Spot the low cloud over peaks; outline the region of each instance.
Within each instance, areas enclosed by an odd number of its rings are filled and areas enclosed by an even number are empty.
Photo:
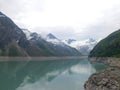
[[[120,28],[120,15],[119,17],[120,11],[120,0],[16,0],[0,0],[0,8],[3,13],[4,13],[14,21],[18,24],[17,25],[23,28],[26,28],[32,31],[47,33],[49,32],[54,33],[59,37],[63,38],[69,38],[69,37],[78,39],[95,38],[99,38],[104,37],[110,33]]]

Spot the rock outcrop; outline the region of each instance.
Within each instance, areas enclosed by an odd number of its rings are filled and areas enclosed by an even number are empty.
[[[120,69],[114,68],[110,68],[112,69],[108,69],[97,73],[93,74],[85,84],[85,86],[84,84],[85,90],[120,90]]]
[[[103,63],[110,66],[112,68],[110,68],[106,70],[104,70],[100,72],[98,72],[90,76],[90,78],[86,82],[84,86],[85,88],[85,90],[120,90],[120,58],[110,57],[93,57],[88,59],[92,62],[96,62]]]

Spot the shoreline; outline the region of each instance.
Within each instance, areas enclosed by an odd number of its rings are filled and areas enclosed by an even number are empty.
[[[63,60],[76,59],[88,58],[88,56],[60,56],[62,57],[58,56],[60,57],[54,56],[56,57],[52,56],[50,57],[0,57],[0,62],[5,61],[39,61],[52,60]]]
[[[111,67],[120,67],[120,58],[112,57],[90,57],[87,59],[91,62],[97,62],[105,64]]]

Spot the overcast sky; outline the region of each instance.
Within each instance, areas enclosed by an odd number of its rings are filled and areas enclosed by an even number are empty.
[[[51,32],[57,36],[58,37],[62,39],[72,38],[80,40],[90,38],[94,38],[96,39],[103,38],[112,32],[120,28],[120,0],[0,0],[0,10],[12,19],[16,24],[22,28],[26,28],[30,30],[35,32],[36,31],[40,33],[47,33]]]

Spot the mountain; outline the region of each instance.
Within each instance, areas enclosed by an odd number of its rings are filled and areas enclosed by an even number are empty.
[[[28,43],[26,39],[26,36],[25,35],[19,27],[15,24],[14,23],[12,20],[2,13],[0,11],[0,55],[3,56],[12,56],[16,55],[14,56],[18,55],[27,56],[27,54],[28,53],[24,52],[25,51],[21,48],[24,47],[26,43]]]
[[[80,52],[81,52],[82,55],[89,55],[90,52],[97,43],[97,41],[91,38],[90,39],[79,41],[73,39],[69,39],[62,42],[64,42],[68,45],[74,48],[75,48]]]
[[[47,36],[47,38],[52,39],[57,39],[57,37],[56,37],[51,33],[50,32]]]
[[[56,36],[54,36],[54,35],[50,33],[51,34],[48,34],[45,40],[48,42],[49,42],[50,49],[49,47],[50,51],[54,52],[55,55],[59,55],[60,54],[69,56],[67,55],[76,55],[74,56],[79,55],[81,55],[81,53],[74,48],[71,47],[60,40],[61,39],[56,38]],[[51,37],[52,35],[52,39]],[[59,51],[59,52],[58,53],[58,51]]]
[[[45,39],[46,41],[55,45],[59,45],[64,43],[63,42],[62,43],[60,39],[59,39],[51,33],[47,34]]]
[[[29,31],[25,31],[27,32],[26,35],[27,36],[28,36],[29,41],[34,42],[32,43],[36,43],[36,45],[43,49],[45,50],[43,51],[46,51],[48,55],[57,56],[74,56],[81,55],[80,52],[79,52],[75,49],[65,44],[58,39],[51,33],[50,33],[45,37],[47,38],[43,38],[40,34],[34,33],[30,33]],[[29,39],[30,38],[32,39]]]
[[[67,44],[70,44],[76,41],[75,39],[70,39],[66,40]]]
[[[93,49],[92,51],[91,51],[89,56],[92,57],[120,57],[120,30],[118,30],[112,33],[104,39],[99,42]]]
[[[72,48],[71,47],[64,44],[60,45],[59,45],[52,43],[41,37],[42,36],[34,32],[32,33],[29,31],[28,30],[19,28],[12,20],[1,12],[0,13],[0,56],[70,56],[81,55],[76,49]],[[49,39],[58,39],[56,38],[50,34],[49,35],[47,35],[51,38]]]

